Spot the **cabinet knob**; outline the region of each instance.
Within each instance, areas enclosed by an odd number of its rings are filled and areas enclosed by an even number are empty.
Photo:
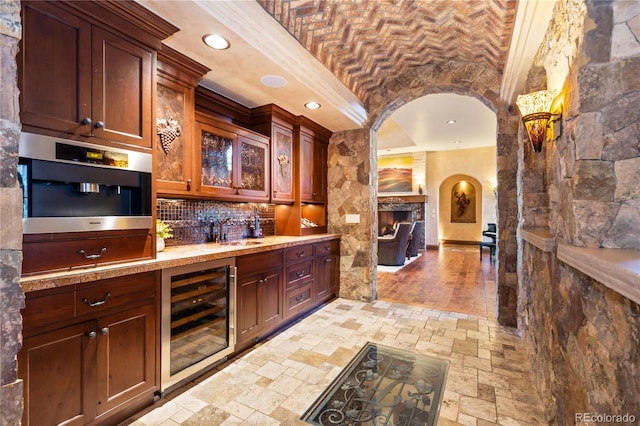
[[[261,279],[257,282],[261,284],[262,284],[268,281],[269,278],[267,277],[267,278]]]
[[[81,124],[85,125],[89,125],[92,124],[92,119],[88,117],[84,117],[81,123]]]
[[[109,328],[107,327],[102,327],[100,331],[102,335],[107,335],[109,331]]]
[[[97,121],[95,124],[95,128],[101,129],[99,128],[104,128],[105,125],[103,121]]]
[[[91,340],[95,339],[97,337],[97,333],[94,331],[87,333],[87,337]]]
[[[330,263],[331,262],[331,258],[327,258],[326,260],[325,258],[325,263]]]
[[[303,257],[304,255],[304,251],[300,251],[302,252],[298,252],[296,253],[297,257]]]
[[[296,299],[295,297],[296,301],[301,302],[304,300],[305,300],[305,296],[303,295],[299,295],[301,296],[297,296]]]
[[[303,271],[301,271],[296,274],[299,278],[300,278],[304,276],[305,274],[305,272]]]
[[[192,179],[188,178],[186,182],[187,186],[185,187],[187,187],[187,191],[191,191],[191,187]]]

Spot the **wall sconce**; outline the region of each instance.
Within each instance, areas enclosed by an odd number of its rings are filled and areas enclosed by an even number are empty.
[[[545,90],[518,96],[516,102],[522,116],[522,119],[535,152],[540,152],[542,148],[542,144],[546,139],[546,130],[549,126],[552,115],[561,116],[561,114],[552,114],[550,111],[552,102],[555,97],[555,91],[551,90]],[[559,137],[559,133],[553,137],[555,138]],[[552,121],[557,121],[558,118]]]

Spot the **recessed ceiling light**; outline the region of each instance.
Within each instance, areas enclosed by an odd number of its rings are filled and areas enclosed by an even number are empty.
[[[311,102],[307,102],[304,106],[309,109],[312,110],[314,110],[320,108],[321,106],[322,105],[317,102],[313,101]]]
[[[203,36],[203,42],[210,47],[217,50],[224,50],[230,47],[230,42],[223,37],[217,34],[211,34]]]
[[[455,124],[456,122],[456,120],[449,120],[448,119],[447,124]]]
[[[280,76],[276,75],[263,75],[260,80],[262,84],[268,87],[277,88],[283,87],[287,85],[287,80]]]
[[[453,142],[457,145],[461,144],[462,141],[458,140],[457,140]]]

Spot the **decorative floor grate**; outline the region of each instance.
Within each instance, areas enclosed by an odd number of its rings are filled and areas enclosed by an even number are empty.
[[[300,419],[314,425],[366,426],[370,425],[409,426],[436,425],[438,411],[442,398],[449,365],[448,361],[409,352],[369,342],[359,352]]]

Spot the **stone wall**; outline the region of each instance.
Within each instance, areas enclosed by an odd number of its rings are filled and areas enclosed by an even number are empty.
[[[522,148],[518,181],[520,209],[524,228],[545,227],[546,222],[554,243],[593,248],[640,249],[640,64],[640,2],[624,0],[612,1],[558,0],[553,18],[529,75],[529,88],[535,90],[560,84],[564,112],[562,136],[547,143],[539,155]],[[547,421],[562,424],[576,424],[575,413],[634,414],[637,422],[640,416],[640,306],[559,260],[555,251],[545,252],[521,241],[519,309],[521,332],[530,351],[538,389],[546,409]]]
[[[340,296],[359,299],[375,298],[377,279],[374,272],[377,261],[377,249],[374,232],[377,228],[375,211],[376,201],[375,185],[377,181],[376,144],[370,142],[370,132],[377,129],[397,108],[417,98],[436,93],[451,93],[471,96],[479,100],[497,114],[497,129],[498,229],[499,233],[497,278],[498,320],[503,325],[515,326],[517,319],[517,254],[516,231],[517,225],[516,190],[518,117],[517,112],[503,103],[499,98],[501,75],[483,64],[475,63],[463,63],[451,61],[445,64],[431,64],[411,69],[406,73],[393,79],[369,94],[365,107],[369,114],[369,120],[364,129],[335,134],[330,141],[329,166],[329,223],[333,223],[330,232],[341,232],[343,236],[341,275],[342,286]],[[361,224],[344,224],[344,214],[361,213]]]
[[[22,381],[17,378],[17,355],[21,346],[21,334],[22,318],[19,310],[24,307],[24,294],[19,283],[22,259],[22,223],[22,194],[16,179],[18,156],[18,148],[20,129],[16,63],[14,59],[18,48],[18,42],[21,37],[20,5],[19,1],[3,0],[0,5],[0,144],[0,234],[0,421],[0,425],[18,425],[22,416],[22,398],[23,392]]]

